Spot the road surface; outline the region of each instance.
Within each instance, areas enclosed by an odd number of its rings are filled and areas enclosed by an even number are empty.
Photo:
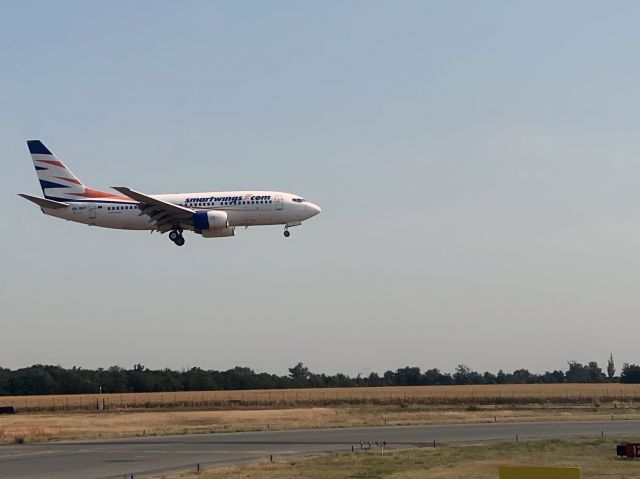
[[[326,452],[351,451],[352,444],[359,449],[361,441],[386,441],[388,448],[432,445],[434,440],[440,443],[452,443],[513,440],[518,436],[519,440],[589,436],[619,436],[636,435],[640,440],[640,421],[615,421],[518,423],[392,427],[276,431],[131,438],[88,441],[70,441],[33,444],[0,446],[0,475],[3,479],[16,478],[42,479],[47,478],[83,479],[92,478],[123,478],[135,474],[136,479],[172,472],[181,472],[193,468],[199,463],[204,466],[221,465],[263,460],[273,454],[275,460],[292,455],[308,455]]]

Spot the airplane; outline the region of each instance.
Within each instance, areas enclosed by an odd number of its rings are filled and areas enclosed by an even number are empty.
[[[144,230],[157,231],[163,234],[168,232],[170,240],[178,246],[185,245],[183,233],[187,229],[206,238],[230,237],[235,235],[235,229],[242,226],[283,225],[285,238],[290,236],[289,228],[300,225],[306,220],[320,213],[322,208],[296,194],[274,191],[240,191],[161,194],[150,195],[125,187],[113,187],[119,194],[96,190],[85,185],[39,140],[26,141],[45,198],[24,194],[20,196],[38,205],[44,214],[92,226],[128,230]]]

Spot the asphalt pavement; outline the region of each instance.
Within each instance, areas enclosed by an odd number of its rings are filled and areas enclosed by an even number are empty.
[[[640,421],[617,421],[510,423],[333,429],[324,429],[145,437],[84,441],[72,441],[0,446],[0,479],[29,478],[33,479],[48,478],[82,479],[95,478],[122,478],[134,475],[136,479],[167,473],[194,469],[197,463],[207,467],[265,460],[272,454],[275,461],[294,455],[309,455],[327,452],[349,452],[353,446],[359,450],[361,442],[387,442],[387,449],[417,446],[433,446],[433,442],[448,444],[470,442],[505,441],[524,440],[589,436],[636,436],[640,442]]]

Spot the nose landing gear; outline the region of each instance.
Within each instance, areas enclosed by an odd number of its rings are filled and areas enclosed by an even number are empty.
[[[284,226],[284,235],[286,238],[290,237],[290,233],[289,228],[301,225],[302,224],[301,221],[296,221],[294,222],[286,223]]]
[[[183,236],[182,235],[182,229],[178,229],[176,230],[172,230],[169,234],[169,236],[170,240],[174,242],[177,246],[181,246],[185,244],[185,240]]]

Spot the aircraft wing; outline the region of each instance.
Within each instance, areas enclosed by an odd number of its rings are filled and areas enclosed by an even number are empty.
[[[112,187],[116,190],[130,198],[140,202],[138,207],[141,211],[140,215],[147,215],[155,225],[157,230],[163,233],[169,231],[176,225],[188,228],[193,226],[193,216],[195,211],[191,209],[164,201],[131,189],[126,187]]]

